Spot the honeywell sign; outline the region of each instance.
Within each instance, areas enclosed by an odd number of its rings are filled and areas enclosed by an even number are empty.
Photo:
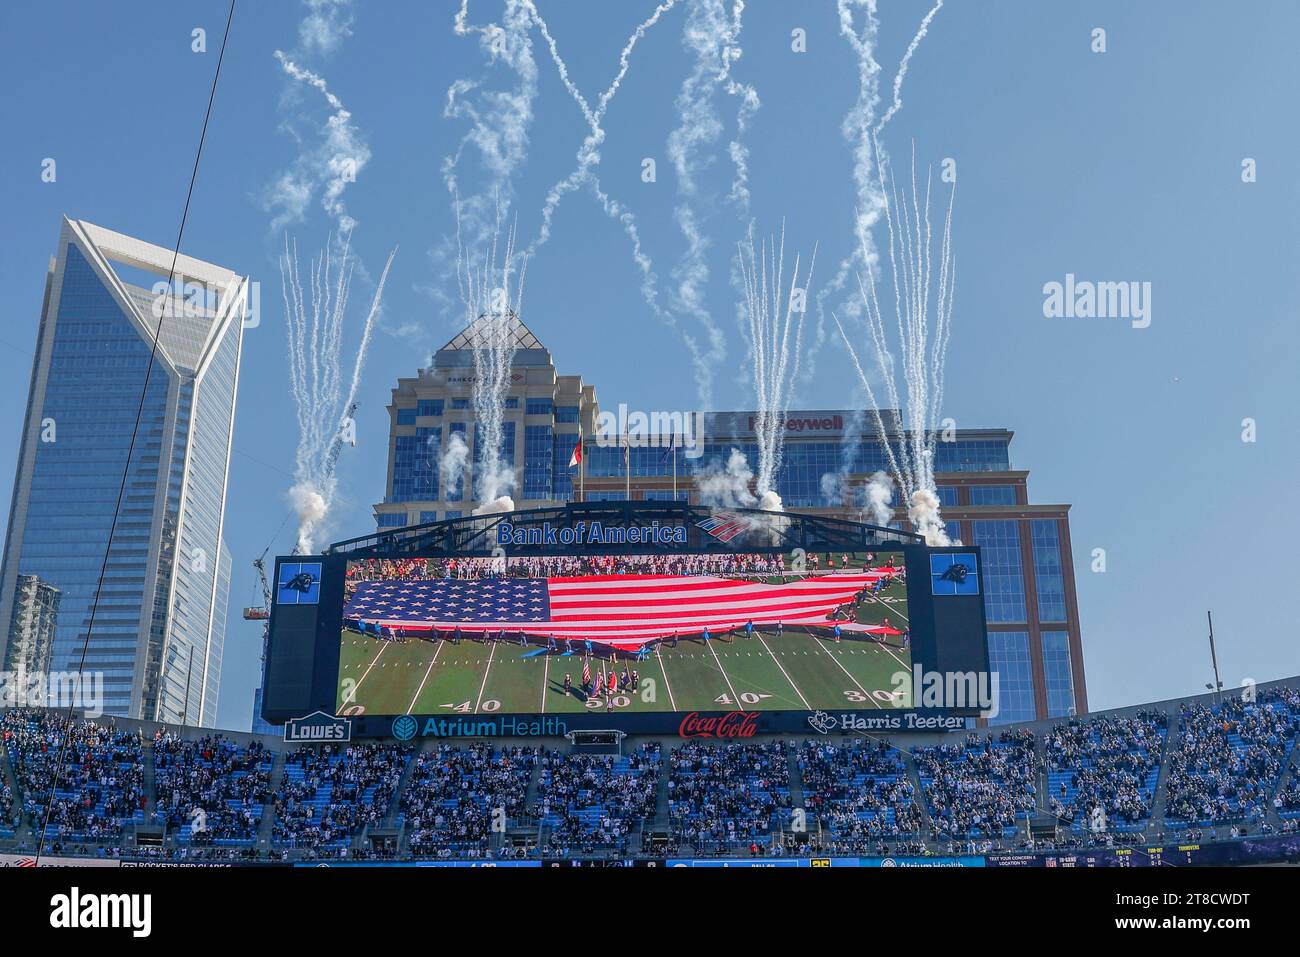
[[[787,436],[802,435],[815,435],[838,436],[843,434],[852,414],[841,410],[825,411],[802,411],[788,413],[783,422],[783,431]],[[710,415],[710,430],[714,436],[730,436],[735,437],[754,434],[759,424],[759,412],[721,412]],[[860,428],[861,422],[854,426]]]

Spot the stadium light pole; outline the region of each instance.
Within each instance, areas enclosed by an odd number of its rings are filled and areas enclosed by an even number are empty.
[[[1209,632],[1209,642],[1214,678],[1214,684],[1212,690],[1214,691],[1216,704],[1221,702],[1222,683],[1220,679],[1219,671],[1217,661],[1217,655],[1213,630],[1212,615],[1211,611],[1207,609],[1207,620]]]

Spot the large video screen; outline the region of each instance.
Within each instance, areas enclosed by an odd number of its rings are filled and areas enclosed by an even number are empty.
[[[391,555],[290,556],[278,560],[264,679],[263,716],[271,722],[349,718],[351,733],[361,736],[556,736],[582,730],[734,737],[787,731],[830,733],[955,728],[999,698],[989,670],[980,552],[976,547],[935,548],[904,541],[869,551],[687,549],[671,553],[574,547],[570,553]]]
[[[346,564],[335,713],[343,715],[627,714],[748,711],[822,711],[899,706],[909,698],[912,663],[907,574],[899,552],[824,555],[708,554],[504,558],[364,559]]]

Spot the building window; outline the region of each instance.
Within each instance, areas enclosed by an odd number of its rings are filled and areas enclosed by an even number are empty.
[[[549,415],[553,413],[553,400],[549,397],[530,397],[526,399],[525,415]]]
[[[578,465],[570,468],[569,464],[579,437],[573,432],[554,435],[553,444],[552,475],[552,497],[559,500],[571,500],[578,469]]]
[[[423,510],[420,513],[420,524],[432,523],[438,520],[437,511]]]
[[[378,517],[378,525],[379,529],[401,527],[406,525],[406,517],[405,513],[381,513]]]
[[[417,410],[413,408],[399,408],[397,411],[397,425],[416,425],[416,420]]]
[[[1017,492],[1015,486],[1003,485],[992,485],[980,486],[969,487],[970,501],[971,506],[1008,506],[1017,504]]]
[[[627,497],[625,491],[588,491],[585,496],[585,500],[589,502],[626,501]]]
[[[439,417],[443,415],[444,409],[444,399],[428,399],[418,401],[418,416],[424,416]]]
[[[1071,714],[1075,707],[1071,665],[1069,633],[1065,631],[1043,631],[1041,637],[1044,675],[1049,717],[1059,717]]]
[[[552,497],[552,471],[554,463],[554,441],[552,426],[530,426],[525,426],[524,499],[548,499]]]
[[[937,486],[936,493],[942,507],[956,507],[958,504],[958,489],[954,486]]]
[[[1034,720],[1036,716],[1032,670],[1027,632],[1015,631],[1011,632],[992,632],[988,634],[991,671],[998,673],[999,689],[999,710],[997,715],[989,720],[989,725],[996,725]]]
[[[451,399],[451,409],[454,411],[459,411],[468,410],[470,407],[470,398],[454,398]]]
[[[396,436],[395,441],[392,492],[390,500],[395,503],[418,501],[432,501],[438,499],[438,461],[441,449],[441,429],[417,427],[414,435]]]
[[[555,422],[558,424],[577,424],[580,420],[580,411],[578,406],[557,406],[555,409]]]
[[[689,499],[689,493],[685,490],[680,490],[675,493],[670,489],[666,489],[658,490],[653,489],[644,491],[644,501],[670,501],[687,502]]]
[[[1018,523],[1014,520],[982,520],[970,522],[972,543],[982,548],[985,600],[987,617],[990,622],[1026,622],[1026,608]]]
[[[519,398],[516,396],[508,396],[505,400],[504,408],[511,410],[519,409]]]
[[[444,514],[446,520],[458,519],[462,517],[462,510],[447,510]]]
[[[1034,520],[1030,523],[1036,581],[1039,619],[1044,622],[1062,622],[1067,621],[1063,571],[1058,526],[1056,520]]]

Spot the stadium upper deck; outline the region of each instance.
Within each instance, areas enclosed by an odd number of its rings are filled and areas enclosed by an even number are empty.
[[[1296,860],[1300,855],[1300,775],[1295,750],[1300,731],[1299,676],[1230,695],[1164,701],[1065,721],[1025,723],[981,733],[895,737],[813,734],[763,738],[625,739],[617,753],[578,752],[560,740],[377,742],[297,747],[259,736],[129,721],[75,722],[64,772],[55,774],[63,738],[61,713],[18,709],[0,713],[0,853],[32,855],[45,828],[44,854],[131,860],[540,862],[577,859],[836,858],[875,863],[901,856],[966,858],[990,865],[1092,857],[1102,863],[1159,863],[1175,853],[1187,861]]]

